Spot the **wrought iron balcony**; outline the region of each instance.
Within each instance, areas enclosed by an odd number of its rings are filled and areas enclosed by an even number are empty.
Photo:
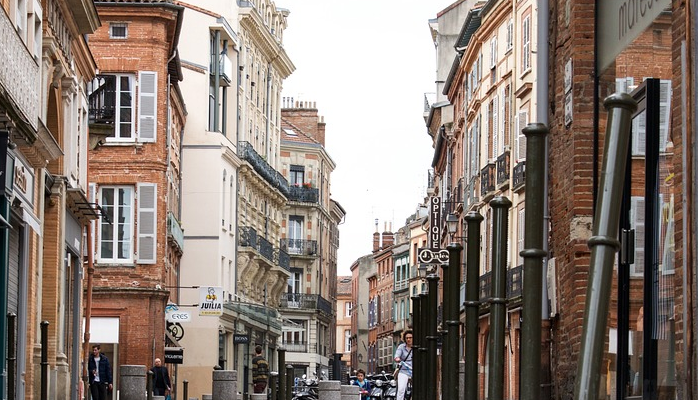
[[[263,324],[268,324],[275,329],[281,330],[281,324],[278,318],[278,312],[276,309],[259,304],[236,301],[228,301],[223,303],[223,307],[224,309],[233,311],[249,318]]]
[[[290,270],[290,258],[288,254],[281,249],[273,247],[275,246],[265,238],[259,236],[254,228],[245,226],[243,226],[238,228],[239,234],[239,245],[242,247],[250,247],[254,249],[267,259],[271,264],[276,265],[288,271]]]
[[[168,211],[167,218],[167,231],[168,239],[170,239],[179,247],[180,251],[183,250],[183,231],[179,222],[174,216],[174,214]]]
[[[523,266],[519,264],[519,266],[512,268],[507,271],[507,298],[509,299],[521,296],[522,292],[522,286]]]
[[[291,185],[289,188],[289,193],[288,200],[290,201],[310,203],[318,203],[319,195],[319,190],[316,188],[300,186]]]
[[[513,190],[517,190],[521,188],[525,185],[525,170],[526,162],[521,160],[514,168],[513,175]]]
[[[240,141],[238,144],[238,154],[241,158],[249,163],[257,173],[261,175],[269,184],[279,190],[282,194],[288,198],[290,194],[289,186],[287,180],[277,171],[268,164],[265,159],[258,154],[250,143],[245,141]]]
[[[491,292],[491,272],[487,272],[479,277],[479,300],[484,303],[481,304],[487,306],[490,304],[485,302],[490,298]]]
[[[280,248],[285,251],[290,255],[305,255],[312,256],[317,255],[317,241],[315,240],[291,239],[285,238],[280,240]]]
[[[304,310],[317,310],[331,316],[333,312],[331,303],[320,295],[314,294],[287,293],[282,295],[280,304],[281,308],[297,309]]]
[[[444,219],[447,214],[455,212],[458,204],[462,204],[463,200],[463,192],[464,188],[463,179],[465,178],[460,178],[448,197],[445,201],[444,207],[442,208]]]
[[[496,163],[497,173],[497,186],[502,184],[510,179],[510,171],[509,173],[510,165],[510,151],[508,150],[503,153],[497,157]]]
[[[477,177],[472,177],[467,185],[464,190],[464,208],[467,209],[473,204],[478,203],[479,199],[476,194]]]
[[[493,163],[488,163],[481,171],[480,179],[481,181],[481,193],[483,197],[493,193],[495,189],[496,169],[496,165]]]
[[[283,348],[288,352],[305,353],[311,352],[315,352],[317,347],[317,343],[310,344],[306,342],[285,342],[285,340],[282,344]]]

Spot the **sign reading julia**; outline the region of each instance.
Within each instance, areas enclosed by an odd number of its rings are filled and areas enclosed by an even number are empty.
[[[223,292],[222,287],[201,286],[199,290],[200,291],[199,312],[199,316],[222,316],[222,302]]]

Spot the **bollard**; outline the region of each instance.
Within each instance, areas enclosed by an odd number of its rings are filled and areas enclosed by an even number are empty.
[[[49,322],[44,320],[40,322],[41,340],[41,363],[40,361],[41,369],[41,400],[48,400],[48,378],[49,380],[48,371],[48,328]]]
[[[490,328],[489,340],[490,344],[488,398],[490,400],[503,400],[504,382],[504,352],[506,308],[506,280],[507,274],[506,265],[507,261],[508,213],[512,204],[510,200],[502,196],[497,196],[490,202],[490,206],[494,209],[493,214],[492,277],[491,293]]]
[[[269,381],[269,385],[271,389],[271,400],[278,400],[278,396],[277,398],[278,393],[277,389],[278,381],[278,372],[274,371],[273,370],[270,374]]]
[[[186,380],[183,380],[183,399],[187,400],[189,398],[188,395],[188,380],[184,379]]]
[[[165,400],[165,396],[159,396],[161,395],[154,396],[156,395],[152,395],[149,397],[153,399],[151,400]]]
[[[464,390],[465,400],[477,400],[479,395],[478,366],[478,339],[479,297],[479,276],[480,254],[480,226],[484,218],[481,214],[475,211],[471,211],[465,217],[467,225],[467,236],[468,238],[466,256],[466,281],[465,304],[466,314],[465,327],[466,333]]]
[[[426,385],[427,391],[425,399],[437,399],[437,343],[438,339],[437,324],[438,284],[439,278],[437,274],[433,273],[427,276],[428,286],[427,307],[422,309],[422,314],[426,314],[427,320],[426,328],[427,332],[426,341],[427,339],[427,380]]]
[[[341,385],[341,399],[344,400],[358,400],[360,394],[359,387],[355,385]]]
[[[319,400],[341,400],[341,382],[332,380],[327,380],[323,381],[318,381],[318,388]]]
[[[250,395],[250,399],[253,400],[267,400],[267,394],[265,393],[253,393],[251,394]]]
[[[445,399],[455,399],[459,396],[458,375],[459,343],[460,334],[459,329],[460,307],[459,303],[460,293],[460,271],[462,247],[459,243],[452,243],[447,246],[449,254],[449,263],[442,265],[444,279],[443,288],[443,328],[447,330],[444,340],[442,356],[442,397]]]
[[[212,400],[213,398],[212,394],[202,394],[202,400]]]
[[[146,391],[146,367],[143,365],[122,365],[120,367],[119,396],[120,400],[142,400]]]
[[[542,259],[547,255],[543,249],[544,231],[545,156],[546,146],[547,127],[542,124],[530,124],[523,129],[527,145],[525,187],[526,198],[524,248],[520,253],[524,260],[523,269],[523,281],[521,343],[527,343],[521,349],[521,364],[528,367],[521,370],[521,400],[535,400],[541,398],[540,379],[541,361],[542,296],[543,264]]]
[[[278,391],[277,398],[273,398],[272,400],[286,400],[286,390],[287,386],[286,381],[285,360],[285,356],[286,350],[279,348],[278,351],[278,362],[277,369],[279,373],[278,380]]]
[[[604,105],[608,112],[608,116],[599,197],[596,206],[592,236],[588,241],[588,245],[591,249],[590,268],[587,285],[586,299],[582,335],[581,348],[575,383],[575,400],[597,399],[599,391],[599,379],[604,350],[606,327],[611,291],[612,276],[615,253],[620,246],[618,236],[622,195],[624,183],[632,113],[638,108],[635,100],[627,94],[616,93],[606,98]]]
[[[286,379],[285,377],[286,385],[285,391],[286,399],[284,400],[290,400],[292,399],[294,378],[293,371],[294,369],[292,365],[286,365]]]
[[[214,370],[212,373],[212,400],[236,400],[237,391],[237,371],[233,370]]]
[[[428,374],[428,344],[426,339],[427,333],[427,327],[429,320],[427,308],[427,293],[420,293],[420,310],[421,316],[420,327],[421,345],[419,355],[419,369],[417,373],[417,378],[419,381],[420,393],[419,397],[415,396],[415,399],[421,399],[428,394],[428,383],[429,379]],[[413,359],[413,365],[415,364]]]
[[[152,400],[154,396],[153,397],[153,393],[152,389],[154,373],[150,370],[147,371],[146,390],[147,396],[146,396],[148,400]]]

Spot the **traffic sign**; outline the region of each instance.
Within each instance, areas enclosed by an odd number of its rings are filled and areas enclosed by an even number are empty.
[[[449,260],[449,254],[448,250],[444,249],[420,248],[418,251],[418,259],[419,263],[426,264],[448,264]]]

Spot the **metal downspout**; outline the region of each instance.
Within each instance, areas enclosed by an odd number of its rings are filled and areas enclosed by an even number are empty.
[[[692,31],[693,53],[690,62],[693,66],[692,71],[694,69],[692,95],[693,93],[693,117],[691,122],[694,128],[698,120],[698,102],[695,98],[696,91],[698,91],[698,73],[694,73],[697,62],[698,52],[698,16],[695,11],[688,12],[692,7],[696,5],[696,1],[690,2],[686,3],[688,7],[687,13],[693,17],[692,24],[693,29]],[[692,159],[692,186],[693,202],[690,206],[693,224],[690,235],[694,237],[694,244],[697,231],[698,233],[698,219],[695,214],[698,212],[698,200],[696,197],[698,186],[696,182],[696,176],[698,176],[698,160],[695,155],[698,154],[698,140],[693,139]],[[691,384],[691,395],[697,389],[695,375],[698,370],[698,357],[693,357],[693,365],[692,372],[689,376]],[[689,346],[696,346],[695,336],[698,331],[698,320],[695,311],[693,311],[693,336]],[[694,268],[693,273],[694,278],[693,287],[698,287],[698,276]],[[695,310],[695,304],[692,304],[692,311]],[[694,348],[691,354],[696,350]],[[695,253],[691,256],[695,257]]]
[[[548,0],[538,0],[537,29],[537,55],[536,79],[538,83],[536,89],[536,112],[537,122],[548,127],[549,97],[548,99],[549,87],[549,4]],[[543,191],[543,211],[544,215],[542,248],[545,253],[543,260],[543,272],[547,271],[548,262],[549,246],[548,240],[550,215],[549,210],[549,135],[545,135]],[[546,275],[544,272],[542,287],[542,319],[549,319],[549,312],[547,298],[547,284]]]
[[[690,282],[688,276],[688,246],[689,242],[688,223],[688,202],[687,195],[690,194],[687,179],[689,176],[688,155],[686,149],[682,153],[682,165],[681,169],[683,177],[682,182],[682,202],[681,206],[683,218],[682,219],[682,288],[682,321],[688,321],[688,298],[689,294],[688,289]],[[683,147],[687,148],[687,126],[688,120],[687,116],[689,104],[687,98],[687,84],[685,80],[682,80],[681,87],[681,133],[682,137],[681,142]],[[685,77],[687,74],[687,54],[686,41],[681,42],[681,76]],[[684,339],[683,362],[684,368],[688,370],[689,362],[689,351],[691,344]],[[681,383],[683,387],[684,398],[690,398],[689,393],[688,383],[692,374],[685,373]]]

